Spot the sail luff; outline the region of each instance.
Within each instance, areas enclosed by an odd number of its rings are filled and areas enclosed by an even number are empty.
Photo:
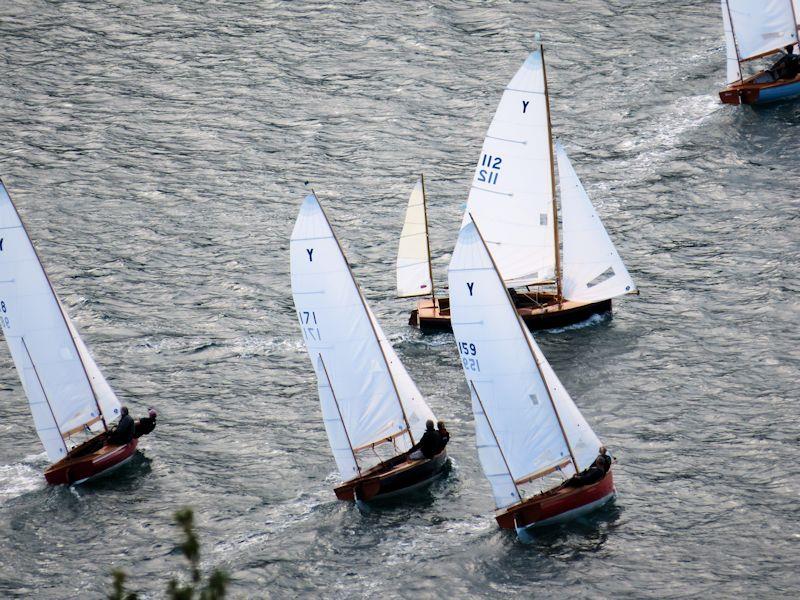
[[[521,334],[525,340],[540,376],[545,385],[548,397],[560,429],[565,444],[568,450],[576,471],[579,471],[577,462],[565,430],[562,420],[550,389],[550,386],[543,372],[538,358],[531,343],[531,337],[529,332],[521,317],[514,307],[514,303],[497,270],[497,266],[477,224],[474,220],[472,222],[479,238],[483,245],[488,255],[497,276],[505,292],[509,304],[514,311]]]
[[[552,129],[552,124],[550,102],[543,45],[540,44],[545,100],[547,115],[548,149],[550,157],[550,175],[551,179],[553,239],[555,262],[555,269],[556,291],[559,307],[563,299],[562,280],[561,251],[559,237],[558,224],[559,220],[558,215],[558,209],[556,197],[555,162]]]
[[[424,180],[424,174],[420,173],[420,180],[422,188],[423,212],[425,227],[425,234],[427,254],[427,261],[431,290],[431,298],[435,303],[435,294],[434,281],[432,269],[432,256],[430,246],[430,242],[429,225],[427,209],[427,201]]]
[[[738,80],[742,82],[741,66],[741,62],[729,6],[728,0],[721,0],[723,21],[723,27],[726,44],[726,67],[727,83],[729,84]]]

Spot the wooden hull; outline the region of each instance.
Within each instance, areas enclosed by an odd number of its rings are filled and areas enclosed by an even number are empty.
[[[565,300],[559,307],[552,295],[518,294],[516,300],[517,310],[529,329],[537,330],[562,327],[582,322],[595,315],[606,314],[612,312],[612,303],[610,299],[592,303],[581,303]],[[420,329],[423,333],[444,332],[453,332],[450,320],[449,297],[436,298],[435,304],[429,299],[421,301],[411,314],[409,324]],[[533,303],[529,300],[534,297],[545,301]]]
[[[402,462],[388,470],[381,471],[379,467],[373,468],[360,477],[346,482],[334,490],[338,500],[369,502],[367,501],[385,499],[401,493],[408,492],[428,484],[441,474],[447,464],[447,454],[444,449],[441,453],[429,459]]]
[[[104,442],[106,433],[104,433],[75,449],[65,458],[47,468],[44,474],[47,481],[50,485],[71,484],[79,484],[98,476],[106,474],[122,465],[132,458],[138,445],[138,439],[134,439],[124,446],[109,445]],[[95,448],[86,446],[94,442]]]
[[[598,508],[614,498],[615,492],[612,473],[610,469],[603,479],[593,484],[581,487],[561,487],[532,497],[503,511],[496,515],[496,521],[501,528],[515,530],[522,538],[524,533],[534,528],[551,525],[571,520]]]
[[[723,103],[735,105],[745,104],[752,105],[759,105],[789,99],[800,95],[800,76],[791,80],[780,80],[773,82],[756,83],[756,80],[764,75],[763,71],[741,83],[730,85],[718,93]]]

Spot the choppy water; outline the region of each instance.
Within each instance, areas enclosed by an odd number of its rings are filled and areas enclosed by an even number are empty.
[[[59,291],[110,380],[136,414],[155,404],[162,414],[159,429],[142,443],[144,456],[114,479],[81,488],[47,488],[40,473],[45,463],[9,353],[0,351],[0,597],[101,598],[113,567],[126,568],[136,589],[160,598],[164,579],[184,568],[174,549],[173,510],[191,504],[198,513],[205,563],[231,571],[233,597],[501,597],[557,594],[562,597],[781,597],[797,593],[800,534],[797,400],[798,354],[800,103],[755,110],[720,106],[716,94],[725,73],[719,2],[542,1],[538,2],[208,2],[4,0],[0,7],[0,169]],[[410,302],[394,299],[393,260],[407,194],[420,170],[426,173],[437,281],[443,281],[475,160],[502,88],[527,54],[537,29],[547,42],[554,124],[643,295],[617,302],[613,319],[536,336],[555,369],[595,428],[617,455],[617,505],[524,546],[493,524],[491,494],[478,465],[466,389],[449,334],[424,337],[405,325]],[[328,210],[369,301],[433,408],[449,424],[454,471],[427,495],[365,515],[333,498],[334,467],[322,426],[310,364],[300,341],[289,292],[288,238],[306,179],[311,181]]]

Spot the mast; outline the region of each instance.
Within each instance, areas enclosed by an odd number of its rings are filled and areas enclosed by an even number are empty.
[[[562,279],[560,253],[560,246],[558,224],[558,210],[556,198],[555,167],[555,160],[553,148],[552,128],[549,96],[543,45],[540,42],[540,47],[542,58],[543,78],[548,130],[548,148],[550,159],[551,190],[552,194],[553,222],[555,261],[557,296],[558,303],[560,308],[563,301],[562,288]]]
[[[435,309],[435,292],[433,275],[432,271],[431,252],[430,248],[429,227],[427,213],[427,207],[424,180],[424,174],[420,173],[420,179],[422,188],[423,206],[423,212],[425,224],[425,233],[427,248],[427,260],[430,280],[431,282],[431,297]]]
[[[359,476],[361,475],[361,470],[352,445],[347,428],[343,419],[338,401],[335,394],[334,389],[321,353],[319,353],[318,356],[323,368],[324,373],[332,394],[342,426],[356,466]]]
[[[499,441],[496,435],[488,415],[478,393],[473,381],[470,380],[470,385],[480,405],[487,423],[494,439],[513,484],[517,493],[517,496],[520,500],[522,497],[517,484],[511,471]]]
[[[39,376],[33,360],[23,336],[19,336],[30,362],[46,402],[56,428],[57,429],[66,453],[68,456],[69,450],[58,425],[58,422],[54,414],[45,389]]]
[[[741,60],[736,39],[735,31],[731,12],[729,2],[728,0],[723,0],[728,14],[729,22],[731,30],[731,34],[733,41],[734,48],[736,53],[739,73],[740,77],[740,82],[743,82],[743,78],[741,66],[742,61]],[[788,1],[793,4],[793,0]]]
[[[800,29],[800,26],[798,26],[797,14],[795,9],[794,0],[788,0],[791,8],[795,25],[795,37],[796,43],[800,49],[800,37],[798,37],[798,29]]]
[[[358,294],[362,307],[367,315],[374,337],[382,356],[400,408],[412,446],[415,444],[412,431],[397,386],[394,376],[376,330],[365,301],[364,297],[356,280],[336,234],[332,227],[325,211],[312,188],[312,193],[320,208],[320,210],[328,225],[333,238],[343,257],[352,281]]]
[[[548,382],[543,373],[538,359],[531,345],[526,332],[526,328],[514,306],[513,302],[505,285],[501,278],[493,257],[489,250],[477,224],[470,213],[470,218],[475,227],[479,237],[491,261],[496,274],[499,279],[511,307],[513,310],[522,335],[525,340],[531,354],[547,391],[548,397],[555,415],[563,438],[568,450],[576,472],[579,472],[578,464],[567,436],[559,413],[552,395]]]
[[[50,289],[52,295],[56,302],[65,327],[71,341],[77,357],[81,365],[88,385],[91,391],[98,411],[98,415],[103,423],[104,430],[108,432],[108,426],[98,400],[94,387],[91,382],[85,365],[71,332],[62,308],[49,277],[43,264],[36,248],[31,239],[24,222],[10,194],[6,189],[11,205],[19,220],[23,230],[30,243],[40,267],[44,275]]]

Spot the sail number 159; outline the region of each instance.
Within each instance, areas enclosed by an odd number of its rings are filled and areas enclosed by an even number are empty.
[[[477,349],[475,343],[459,342],[459,348],[464,369],[469,371],[480,372],[480,367],[479,362],[476,356],[477,354]]]

